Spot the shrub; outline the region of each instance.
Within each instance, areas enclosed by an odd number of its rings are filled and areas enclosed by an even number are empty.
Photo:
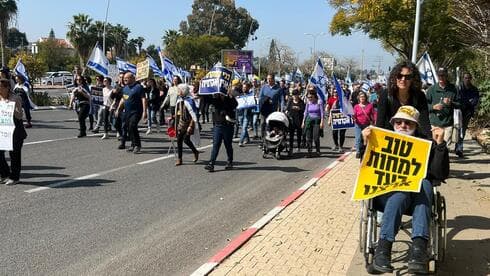
[[[30,95],[32,102],[38,106],[47,106],[51,105],[51,98],[48,94],[47,92],[32,92]]]

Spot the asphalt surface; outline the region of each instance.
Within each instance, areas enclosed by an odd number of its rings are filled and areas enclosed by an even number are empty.
[[[174,156],[167,156],[169,141],[164,133],[156,133],[146,136],[142,130],[142,154],[137,155],[117,149],[118,142],[114,135],[108,140],[100,140],[100,135],[77,139],[78,129],[75,112],[64,110],[33,111],[33,128],[29,130],[23,149],[21,183],[14,186],[0,186],[0,275],[85,275],[89,274],[120,275],[188,275],[206,261],[242,231],[253,223],[340,155],[329,150],[333,144],[329,130],[322,140],[322,157],[306,158],[301,153],[284,160],[263,159],[257,143],[248,144],[242,148],[234,143],[236,169],[229,171],[224,170],[226,154],[223,146],[220,151],[214,174],[203,170],[210,153],[210,124],[205,124],[202,136],[200,162],[192,164],[193,155],[184,147],[184,166],[174,167]],[[353,133],[349,132],[345,146],[352,147]]]

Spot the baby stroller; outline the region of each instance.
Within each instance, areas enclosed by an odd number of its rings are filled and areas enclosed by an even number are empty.
[[[284,150],[288,150],[287,136],[289,128],[289,119],[284,113],[280,112],[272,112],[266,119],[266,133],[263,140],[263,158],[266,158],[268,154],[273,154],[276,159],[281,159],[280,153]]]

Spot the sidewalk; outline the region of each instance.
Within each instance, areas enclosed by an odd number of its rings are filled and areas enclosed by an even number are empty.
[[[245,244],[216,268],[210,275],[367,275],[362,257],[358,249],[359,221],[359,204],[350,200],[360,162],[351,154],[318,182],[259,231]],[[490,156],[482,153],[475,141],[467,140],[465,144],[465,159],[457,159],[451,153],[451,178],[439,189],[446,198],[448,227],[448,245],[445,263],[441,265],[438,275],[490,275]],[[409,236],[401,230],[394,245],[393,264],[396,269],[393,274],[399,275],[407,273],[406,261],[408,257]]]

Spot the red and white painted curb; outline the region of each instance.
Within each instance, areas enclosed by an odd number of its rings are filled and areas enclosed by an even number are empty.
[[[244,244],[256,233],[268,223],[289,205],[297,199],[312,186],[316,184],[320,179],[328,173],[348,156],[352,152],[346,152],[328,166],[318,173],[301,187],[286,198],[282,200],[280,204],[268,212],[265,216],[260,219],[250,227],[235,238],[224,248],[215,255],[207,262],[201,266],[190,275],[192,276],[203,276],[208,274],[219,264]]]

